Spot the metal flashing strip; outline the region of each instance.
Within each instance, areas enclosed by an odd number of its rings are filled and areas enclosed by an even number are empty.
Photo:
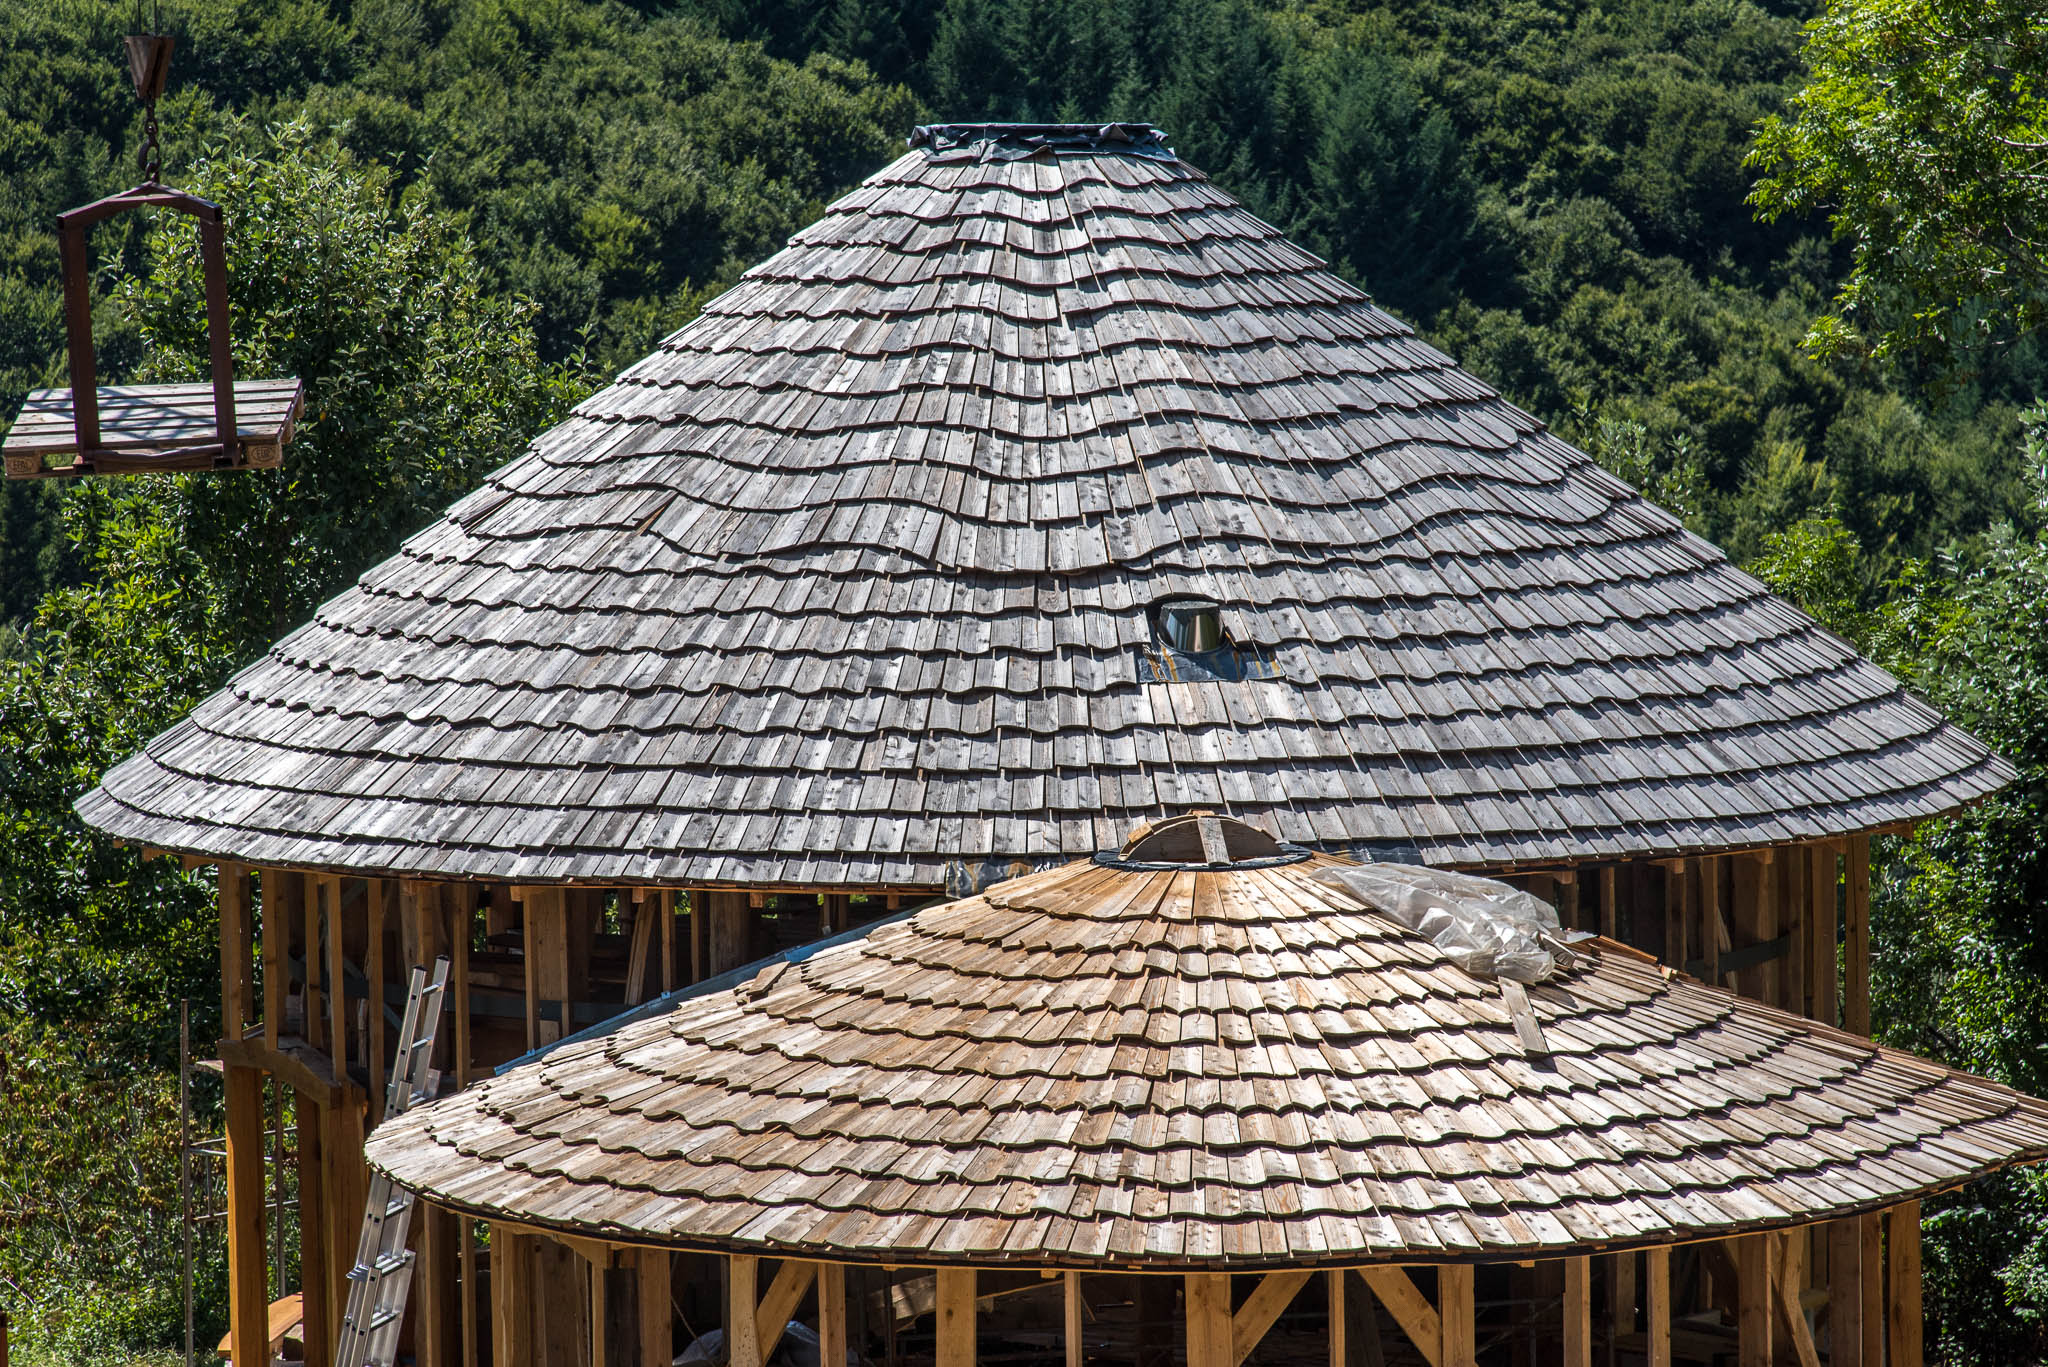
[[[493,1071],[496,1076],[543,1058],[566,1045],[603,1037],[625,1026],[666,1012],[680,1002],[740,986],[766,969],[781,964],[799,964],[820,951],[859,940],[878,928],[905,920],[930,903],[926,902],[888,914],[877,920],[753,961],[641,1003],[498,1065]]]

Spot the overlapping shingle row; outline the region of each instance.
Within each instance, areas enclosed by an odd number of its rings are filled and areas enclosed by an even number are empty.
[[[1197,805],[1259,816],[1294,841],[1456,863],[1735,847],[1840,833],[1949,811],[2008,780],[2010,768],[1568,445],[1558,441],[1179,161],[1100,146],[1012,160],[919,149],[877,174],[642,361],[81,801],[94,825],[148,844],[257,862],[492,878],[970,884],[1017,864],[1101,849],[1135,819]],[[1160,661],[1147,606],[1176,593],[1216,598],[1231,638],[1277,676],[1236,680]]]
[[[884,1261],[1192,1265],[1478,1259],[1662,1242],[1789,1224],[1894,1204],[2048,1152],[2048,1104],[1682,977],[1606,940],[1557,978],[1526,989],[1542,1047],[1532,1051],[1499,984],[1452,967],[1432,944],[1314,875],[1335,862],[1321,856],[1287,865],[1128,869],[1081,861],[936,908],[591,1040],[389,1121],[369,1141],[369,1159],[404,1185],[473,1213],[629,1241]]]

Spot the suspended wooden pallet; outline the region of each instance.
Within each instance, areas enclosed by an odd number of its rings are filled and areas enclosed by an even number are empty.
[[[277,467],[303,405],[299,380],[236,381],[233,372],[222,209],[216,204],[159,183],[154,105],[164,86],[173,40],[159,34],[126,38],[132,79],[146,112],[141,185],[58,215],[70,386],[33,392],[0,448],[7,478],[39,478],[102,474]],[[170,208],[198,220],[211,374],[208,382],[104,387],[97,384],[86,237],[94,223],[145,207]]]
[[[78,435],[78,411],[68,387],[33,391],[0,449],[10,479],[76,475],[278,467],[303,405],[303,385],[295,379],[276,381],[235,381],[230,402],[236,442],[229,453],[220,438],[219,407],[211,384],[97,386],[93,392],[99,440],[89,444]]]

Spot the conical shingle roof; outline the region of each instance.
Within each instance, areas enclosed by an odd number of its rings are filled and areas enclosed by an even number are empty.
[[[1194,1266],[1484,1259],[1658,1243],[1801,1223],[1891,1205],[2048,1152],[2048,1104],[1684,977],[1608,940],[1582,945],[1575,964],[1529,988],[1520,1025],[1514,987],[1457,969],[1434,944],[1318,874],[1347,865],[1306,852],[1174,866],[1137,849],[1130,866],[1088,860],[1011,881],[763,971],[743,987],[699,996],[385,1122],[368,1141],[368,1159],[402,1184],[473,1214],[632,1242],[913,1264],[941,1261]]]
[[[1137,818],[1199,805],[1257,815],[1302,844],[1450,863],[1743,847],[1861,830],[1950,811],[2009,780],[2011,768],[1569,445],[1555,438],[1140,131],[1045,144],[957,129],[930,138],[852,192],[685,327],[81,799],[93,825],[151,846],[278,865],[485,878],[977,885],[1025,863],[1093,851]],[[1218,604],[1223,649],[1183,656],[1161,646],[1158,605],[1189,596]]]

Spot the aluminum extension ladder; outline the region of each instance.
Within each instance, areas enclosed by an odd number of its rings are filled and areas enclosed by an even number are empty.
[[[391,1367],[406,1307],[415,1254],[405,1247],[414,1196],[373,1170],[368,1186],[366,1208],[356,1263],[349,1275],[348,1301],[335,1353],[335,1367]],[[430,981],[424,967],[414,965],[385,1104],[386,1118],[436,1094],[441,1075],[430,1066],[449,975],[449,960],[437,958]]]

